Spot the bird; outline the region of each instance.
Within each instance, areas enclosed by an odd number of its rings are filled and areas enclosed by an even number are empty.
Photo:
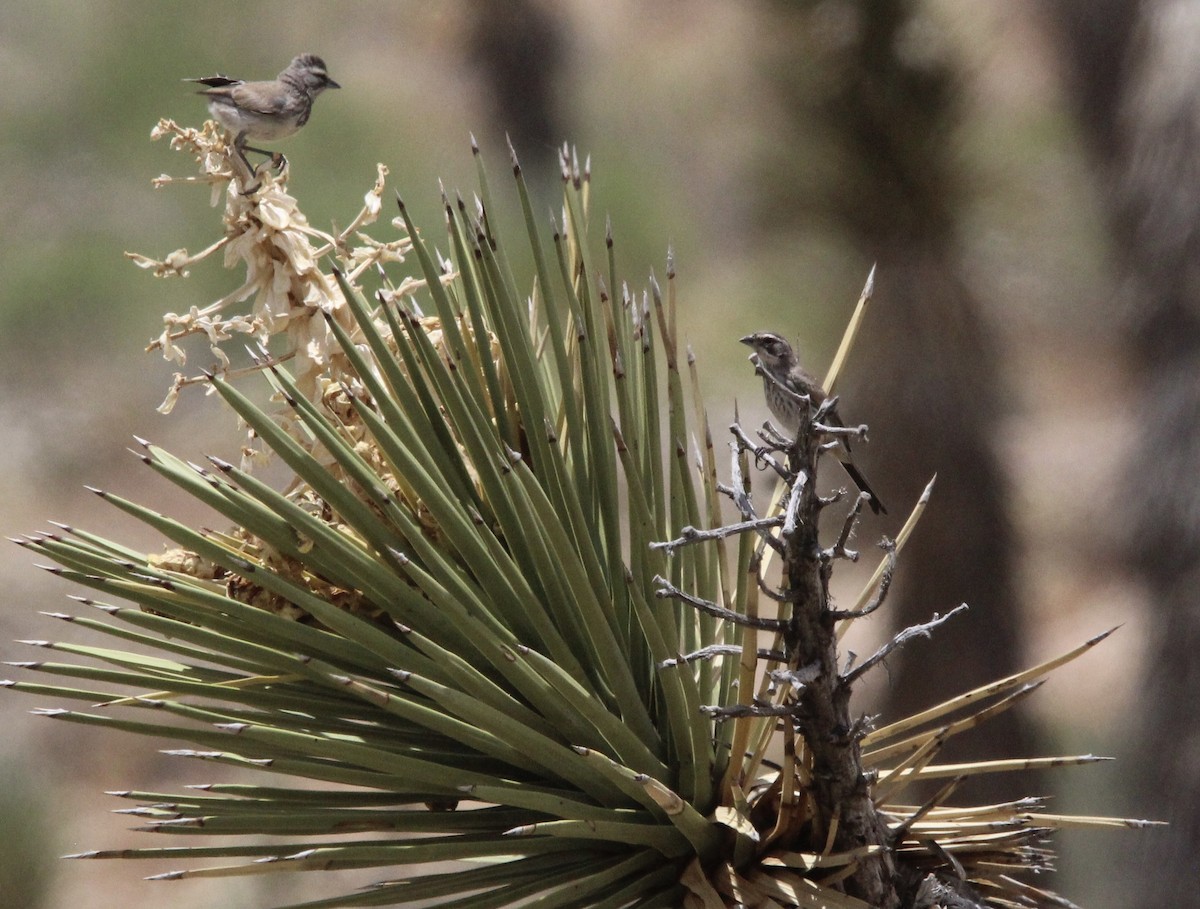
[[[829,396],[818,380],[800,366],[791,344],[781,336],[770,332],[757,332],[738,339],[754,351],[749,357],[762,375],[766,401],[769,409],[785,431],[795,435],[807,413],[807,406],[799,397],[807,397],[813,409],[819,408]],[[869,495],[871,508],[877,514],[886,513],[886,509],[862,473],[853,462],[848,441],[843,436],[833,450],[839,461],[859,490]],[[836,426],[843,425],[835,411],[831,408],[826,415],[827,423]]]
[[[270,156],[277,167],[285,160],[282,155],[247,145],[247,140],[274,141],[293,135],[308,122],[316,97],[327,88],[340,89],[340,85],[328,75],[326,65],[319,56],[307,53],[296,56],[275,80],[250,82],[218,74],[213,76],[190,78],[183,80],[208,86],[197,93],[207,98],[209,111],[213,118],[234,135],[234,146],[246,168],[255,173],[244,154],[248,151]]]

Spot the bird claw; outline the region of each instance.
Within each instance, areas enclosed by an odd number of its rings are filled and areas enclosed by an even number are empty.
[[[242,196],[249,196],[261,189],[263,181],[259,176],[259,172],[265,162],[256,166],[251,164],[245,154],[246,150],[252,151],[268,155],[270,166],[280,175],[289,164],[286,158],[281,152],[269,152],[244,146],[235,146],[238,154],[248,173],[250,179],[255,179],[254,185],[240,190]]]

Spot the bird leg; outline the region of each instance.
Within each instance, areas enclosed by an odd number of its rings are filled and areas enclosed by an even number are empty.
[[[248,196],[257,191],[261,186],[261,180],[254,182],[257,175],[257,168],[252,166],[245,154],[246,144],[246,134],[243,130],[237,134],[233,140],[232,147],[236,155],[236,160],[231,156],[230,160],[234,165],[235,172],[240,169],[236,166],[239,161],[244,170],[243,174],[238,175],[242,195]],[[253,186],[246,186],[253,181]]]
[[[270,159],[273,168],[280,172],[288,163],[286,157],[281,153],[244,145],[243,147],[244,151],[248,151],[264,155]]]
[[[238,158],[246,170],[246,179],[241,181],[243,186],[255,180],[258,175],[258,167],[251,164],[247,157],[245,152],[251,152],[263,155],[270,159],[272,166],[278,172],[282,172],[283,168],[287,166],[287,158],[281,153],[271,151],[248,145],[246,141],[246,131],[238,132],[233,142],[233,146]],[[247,196],[257,191],[261,186],[261,179],[242,190],[242,194]]]

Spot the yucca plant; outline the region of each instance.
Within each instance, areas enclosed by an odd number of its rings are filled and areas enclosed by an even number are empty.
[[[94,851],[76,858],[146,858],[172,863],[157,879],[378,867],[374,886],[302,906],[724,907],[731,906],[1065,905],[1012,874],[1050,867],[1046,836],[1058,826],[1141,822],[1048,815],[1039,799],[954,808],[949,796],[964,775],[1096,760],[1089,756],[935,765],[941,743],[1021,701],[1046,673],[1098,643],[882,727],[852,715],[852,684],[909,635],[929,632],[949,615],[903,632],[871,658],[848,668],[837,647],[847,625],[878,607],[928,490],[854,608],[838,612],[828,600],[829,573],[847,549],[862,501],[848,502],[838,535],[822,546],[816,520],[825,507],[812,479],[830,432],[820,407],[794,441],[732,429],[728,484],[722,484],[694,356],[679,344],[675,274],[636,293],[619,278],[611,236],[601,253],[589,239],[589,171],[564,147],[562,221],[541,229],[514,155],[512,174],[528,237],[498,237],[486,173],[471,204],[444,196],[446,237],[435,245],[400,206],[397,239],[379,242],[361,232],[381,212],[385,168],[350,228],[332,235],[311,228],[287,190],[286,169],[244,193],[225,137],[211,124],[194,131],[164,120],[155,133],[194,155],[224,212],[224,237],[199,255],[134,260],[168,276],[217,251],[247,274],[240,288],[208,307],[169,317],[155,346],[182,363],[186,337],[204,333],[220,363],[214,371],[177,378],[164,410],[193,382],[208,385],[249,429],[244,463],[189,464],[146,441],[139,449],[145,466],[223,515],[223,530],[200,531],[111,492],[96,493],[156,529],[170,543],[150,556],[70,526],[19,541],[91,593],[76,599],[93,610],[55,616],[125,643],[129,649],[32,642],[81,661],[17,664],[78,683],[7,682],[14,689],[91,705],[37,711],[57,719],[179,740],[189,746],[171,753],[263,773],[261,783],[203,784],[179,793],[120,791],[147,831],[209,836],[214,845]],[[285,463],[295,478],[281,490],[258,478],[252,464],[268,454]],[[235,371],[221,346],[240,333],[255,340],[254,363]],[[921,805],[904,800],[915,782],[944,781]],[[244,386],[266,380],[274,401],[255,404]],[[533,287],[517,288],[516,257],[531,263]],[[750,482],[756,474],[772,481],[756,496]]]

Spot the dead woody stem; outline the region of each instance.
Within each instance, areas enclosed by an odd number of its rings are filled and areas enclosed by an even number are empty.
[[[781,636],[788,669],[811,679],[796,692],[792,720],[810,752],[814,838],[818,843],[830,840],[834,850],[849,850],[869,845],[888,846],[891,842],[883,820],[875,809],[861,761],[860,738],[850,712],[851,685],[839,674],[835,611],[830,608],[828,585],[832,561],[824,557],[818,537],[818,519],[823,503],[811,478],[816,476],[816,461],[822,438],[807,423],[788,453],[788,468],[794,482],[804,477],[797,507],[797,519],[790,533],[783,534],[783,573],[792,609]],[[847,891],[877,907],[896,906],[895,867],[892,850],[885,848],[865,858],[846,883]]]
[[[860,856],[841,883],[844,891],[872,906],[891,909],[901,904],[894,846],[897,840],[876,806],[860,745],[867,728],[851,718],[850,701],[853,682],[911,636],[928,633],[959,610],[901,632],[856,669],[839,670],[837,623],[871,613],[885,600],[895,562],[896,544],[885,540],[886,562],[873,598],[863,609],[849,612],[832,609],[828,585],[834,561],[857,556],[845,546],[861,511],[865,496],[853,500],[834,546],[822,549],[817,532],[821,510],[843,498],[821,499],[814,483],[819,455],[830,448],[820,408],[802,422],[797,440],[784,440],[768,424],[756,444],[738,424],[732,426],[735,472],[739,458],[752,456],[759,465],[778,474],[785,488],[779,514],[761,518],[740,482],[720,489],[734,502],[743,520],[707,531],[684,527],[678,538],[655,546],[672,553],[681,547],[748,533],[758,535],[758,551],[749,564],[759,589],[780,606],[779,618],[744,615],[681,590],[663,577],[656,578],[659,598],[671,598],[703,613],[775,636],[775,646],[757,649],[756,658],[765,662],[777,697],[710,707],[705,712],[729,720],[751,717],[783,719],[786,763],[774,784],[782,815],[764,840],[768,846],[818,853],[852,853]],[[782,558],[783,590],[774,590],[762,575],[762,551],[769,547]]]

